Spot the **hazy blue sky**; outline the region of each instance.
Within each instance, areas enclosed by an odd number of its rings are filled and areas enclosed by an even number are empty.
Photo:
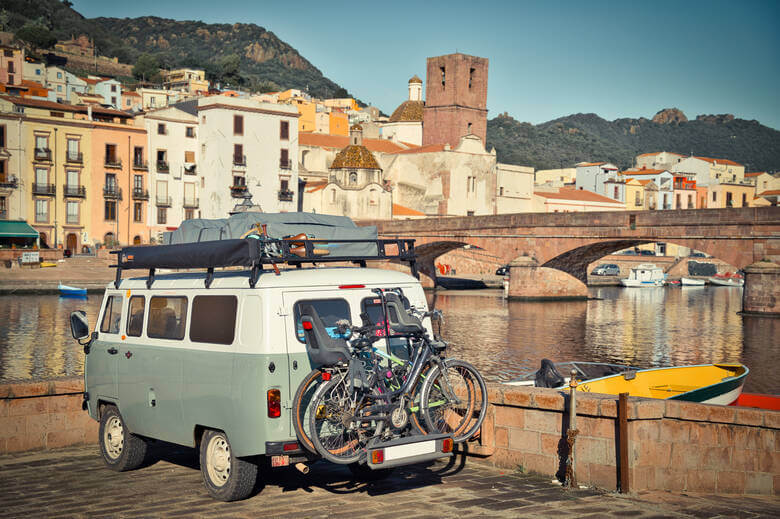
[[[320,0],[221,2],[212,0],[108,2],[104,0],[74,0],[74,7],[85,16],[134,17],[148,15],[213,23],[255,23],[271,31],[295,48],[326,75],[363,100],[389,113],[407,97],[407,81],[414,73],[425,79],[425,58],[457,51],[490,58],[488,104],[490,118],[505,111],[518,120],[538,123],[569,114],[593,112],[609,120],[621,117],[652,117],[660,108],[680,107],[690,119],[699,114],[730,113],[780,129],[780,2],[775,0],[687,1],[564,1],[560,0],[530,1],[395,0],[391,2]]]

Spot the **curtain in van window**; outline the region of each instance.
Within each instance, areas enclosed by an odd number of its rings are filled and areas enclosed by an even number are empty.
[[[233,343],[235,332],[237,301],[237,296],[194,296],[189,337],[192,342],[210,343],[229,345]]]

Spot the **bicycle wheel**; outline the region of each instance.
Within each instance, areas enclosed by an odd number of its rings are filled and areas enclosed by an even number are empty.
[[[348,378],[339,376],[319,386],[312,400],[309,422],[310,437],[317,452],[328,461],[339,464],[348,464],[360,461],[365,454],[365,445],[370,438],[382,431],[382,422],[362,420],[353,416],[351,408],[352,394]]]
[[[454,359],[448,359],[443,363],[444,369],[436,365],[426,377],[421,394],[421,412],[429,433],[448,433],[453,435],[453,440],[457,443],[464,442],[474,435],[482,424],[487,410],[487,392],[485,383],[478,371],[467,362]]]
[[[321,381],[322,370],[318,369],[314,369],[306,376],[299,386],[293,400],[293,426],[297,437],[302,446],[309,451],[316,454],[317,452],[309,433],[309,414],[312,408],[311,405],[312,399]]]

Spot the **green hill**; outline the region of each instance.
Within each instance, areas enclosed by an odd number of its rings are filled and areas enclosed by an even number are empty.
[[[85,18],[67,4],[56,0],[4,0],[1,9],[6,12],[5,30],[16,33],[26,27],[26,32],[47,33],[57,40],[65,40],[84,33],[93,39],[100,55],[118,58],[120,62],[133,64],[142,53],[152,54],[163,68],[189,67],[205,69],[211,77],[218,77],[222,67],[233,58],[238,64],[237,74],[231,75],[232,83],[258,90],[298,88],[322,98],[350,96],[346,90],[326,77],[295,49],[262,27],[252,24],[211,24],[195,21],[179,21],[154,17],[128,18]]]
[[[637,154],[660,151],[730,159],[746,165],[749,171],[780,170],[780,132],[752,120],[737,119],[730,115],[707,115],[688,121],[681,112],[672,109],[659,112],[653,119],[619,119],[610,122],[594,114],[576,114],[535,125],[520,122],[505,114],[488,121],[487,134],[487,146],[496,148],[498,160],[505,163],[527,165],[540,169],[567,167],[582,161],[610,161],[621,167],[630,167]]]

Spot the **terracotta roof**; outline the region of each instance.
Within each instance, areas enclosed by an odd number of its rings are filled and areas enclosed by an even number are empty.
[[[602,165],[607,163],[603,162],[592,162],[590,163],[583,163],[577,164],[578,167],[582,167],[597,166]]]
[[[32,99],[7,96],[0,96],[1,98],[18,106],[24,106],[28,107],[71,112],[80,113],[88,113],[88,107],[84,105],[73,105]],[[92,113],[98,115],[110,115],[128,118],[133,116],[123,111],[92,106]]]
[[[661,154],[665,152],[653,152],[651,153],[646,153],[638,155],[638,157],[653,156]],[[679,156],[683,156],[683,155],[671,152],[666,152],[667,154]]]
[[[349,145],[349,137],[345,136],[315,133],[309,132],[299,132],[299,145],[305,145],[331,148],[342,149]],[[406,149],[387,139],[373,139],[363,138],[363,145],[373,152],[392,153]]]
[[[421,79],[416,74],[411,78],[409,79],[409,83],[416,83],[421,84],[423,83]]]
[[[123,90],[122,95],[127,96],[137,97],[141,97],[140,94],[137,93],[133,91],[124,91]]]
[[[747,177],[752,177],[761,175],[767,173],[762,171],[763,172],[753,172],[745,173],[744,176]]]
[[[81,80],[89,84],[94,85],[104,80],[100,79],[96,79],[79,77]]]
[[[389,120],[390,123],[397,122],[422,122],[423,118],[424,101],[411,101],[407,100],[397,107],[390,117]]]
[[[360,145],[349,145],[338,153],[334,159],[330,167],[332,169],[356,168],[365,169],[381,169],[373,155],[366,146]]]
[[[534,194],[545,198],[566,200],[585,201],[617,204],[622,205],[620,201],[615,200],[590,191],[567,188],[562,188],[557,192],[551,192],[535,191]]]
[[[323,189],[328,185],[328,182],[323,180],[324,181],[318,181],[309,183],[307,181],[306,190],[307,193],[313,193]]]
[[[644,180],[639,180],[640,184],[644,186],[645,186],[653,181],[650,179],[642,179]]]
[[[769,190],[761,193],[757,196],[775,196],[780,195],[780,190]]]
[[[736,162],[726,159],[718,159],[705,157],[695,156],[692,158],[694,158],[715,164],[713,163],[728,165],[739,166],[743,166]]]
[[[405,154],[424,153],[428,153],[439,152],[444,151],[445,145],[443,144],[429,144],[431,145],[420,146],[408,149],[405,149],[394,152],[393,154]]]
[[[620,175],[630,175],[634,176],[641,175],[657,175],[666,171],[661,169],[643,169],[639,170],[634,170],[619,172]]]
[[[394,203],[392,204],[393,216],[426,216],[425,213]]]

